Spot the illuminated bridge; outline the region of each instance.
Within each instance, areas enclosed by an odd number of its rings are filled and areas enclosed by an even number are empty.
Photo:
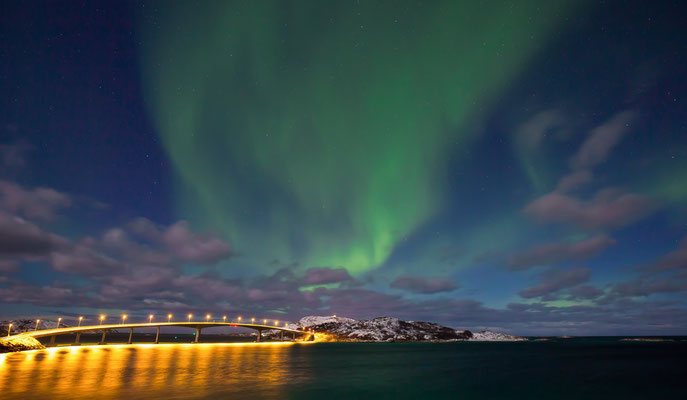
[[[37,339],[42,338],[50,337],[50,346],[55,345],[55,337],[59,335],[68,334],[76,334],[75,345],[80,344],[80,337],[82,332],[102,332],[100,344],[105,343],[107,333],[112,330],[120,330],[131,329],[127,343],[131,344],[133,340],[133,333],[135,328],[157,328],[155,340],[156,345],[159,341],[160,331],[162,327],[185,327],[195,329],[195,338],[194,342],[198,343],[199,341],[202,329],[217,327],[241,327],[253,329],[257,331],[257,342],[261,341],[262,332],[266,330],[276,330],[281,332],[281,338],[283,339],[284,333],[291,334],[294,340],[298,337],[302,337],[303,341],[311,341],[315,339],[315,335],[313,332],[291,329],[284,327],[261,324],[233,322],[202,322],[191,321],[187,322],[170,322],[126,323],[58,328],[52,329],[35,330],[8,336],[8,339],[15,337],[29,336]]]

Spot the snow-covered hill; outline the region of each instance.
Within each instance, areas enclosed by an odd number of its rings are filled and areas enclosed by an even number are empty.
[[[304,328],[313,330],[320,333],[324,333],[331,336],[332,340],[343,341],[364,341],[379,342],[412,341],[463,341],[467,340],[488,341],[514,341],[527,339],[494,332],[484,331],[474,334],[468,330],[462,331],[433,323],[416,321],[407,321],[389,317],[380,317],[368,320],[357,320],[349,318],[333,316],[309,316],[301,318],[296,324],[290,324],[287,328],[300,330]]]
[[[368,320],[356,320],[348,318],[332,316],[306,316],[296,323],[287,326],[292,329],[311,329],[316,332],[328,334],[332,340],[343,341],[361,341],[382,342],[405,341],[444,341],[467,340],[472,334],[468,331],[462,332],[436,324],[427,322],[405,321],[396,318],[386,317],[380,317]]]
[[[474,332],[472,337],[468,340],[475,341],[527,341],[528,339],[526,338],[499,333],[488,331],[482,331],[478,332]]]

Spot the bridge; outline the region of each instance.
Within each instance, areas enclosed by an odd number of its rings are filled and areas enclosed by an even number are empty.
[[[76,334],[74,345],[79,345],[81,333],[86,332],[102,332],[101,338],[99,344],[105,343],[107,333],[112,330],[130,330],[128,344],[133,343],[133,333],[135,328],[157,328],[156,333],[155,344],[159,343],[160,331],[162,327],[185,327],[195,329],[195,343],[199,342],[202,329],[217,327],[241,327],[253,329],[257,331],[257,341],[261,342],[262,332],[266,330],[277,330],[281,332],[281,339],[285,333],[292,333],[294,341],[297,336],[302,336],[304,341],[311,341],[315,339],[315,334],[310,331],[292,329],[284,327],[250,323],[230,322],[179,322],[160,322],[138,323],[126,323],[99,325],[71,327],[66,327],[51,329],[36,330],[13,335],[6,337],[9,339],[29,336],[37,339],[40,338],[50,337],[50,341],[49,346],[54,346],[56,336],[66,334]]]

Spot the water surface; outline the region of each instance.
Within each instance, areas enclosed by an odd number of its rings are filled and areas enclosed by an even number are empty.
[[[0,355],[0,388],[5,398],[46,398],[65,399],[118,398],[134,399],[153,398],[283,398],[304,399],[383,398],[416,399],[420,398],[521,399],[609,399],[686,398],[685,368],[687,341],[659,342],[622,342],[617,339],[561,339],[547,342],[485,343],[318,343],[310,344],[272,343],[123,345],[64,347],[38,351]]]

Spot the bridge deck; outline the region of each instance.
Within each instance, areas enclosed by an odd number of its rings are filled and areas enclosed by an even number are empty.
[[[291,329],[282,327],[258,324],[240,323],[210,322],[163,322],[159,323],[155,322],[153,323],[135,323],[113,324],[57,328],[53,329],[37,330],[13,335],[9,337],[28,336],[39,338],[65,334],[95,331],[102,331],[118,329],[148,328],[165,327],[186,327],[196,329],[202,329],[214,327],[243,327],[253,329],[260,331],[267,330],[278,330],[290,333],[301,334],[305,335],[311,333],[304,331]]]

